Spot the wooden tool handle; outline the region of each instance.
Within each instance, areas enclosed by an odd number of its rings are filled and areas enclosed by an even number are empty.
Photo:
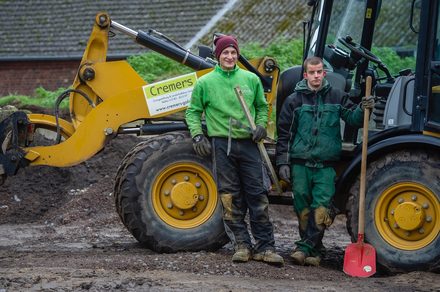
[[[280,194],[282,193],[282,189],[279,181],[277,175],[268,155],[265,147],[262,141],[258,142],[257,143],[257,144],[260,154],[268,169],[271,177],[275,186],[277,193]],[[234,89],[237,97],[243,110],[248,121],[250,125],[251,130],[254,131],[256,128],[256,126],[252,116],[251,115],[243,96],[243,95],[239,86],[236,86]]]
[[[358,230],[358,234],[364,234],[365,216],[365,205],[366,183],[367,156],[368,138],[368,129],[370,110],[369,108],[365,108],[364,111],[363,132],[362,145],[362,151],[360,181],[359,206]],[[366,85],[365,96],[367,97],[371,95],[372,80],[371,76],[367,76],[366,81]]]

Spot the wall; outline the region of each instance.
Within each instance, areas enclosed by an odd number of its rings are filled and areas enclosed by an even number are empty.
[[[32,95],[35,89],[40,86],[51,91],[55,90],[61,87],[68,88],[72,84],[80,62],[79,60],[77,61],[34,61],[0,62],[0,97],[11,94]]]

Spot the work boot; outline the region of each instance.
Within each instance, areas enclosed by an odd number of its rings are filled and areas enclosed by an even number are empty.
[[[313,266],[318,267],[320,264],[321,258],[318,256],[309,256],[311,257],[306,257],[305,260],[305,265],[309,266]]]
[[[232,257],[232,261],[235,262],[248,262],[251,256],[251,251],[246,247],[239,247],[233,255]]]
[[[267,251],[260,252],[253,255],[253,260],[266,262],[266,263],[274,265],[280,266],[284,265],[284,259],[274,251],[272,250],[265,250]]]
[[[290,256],[296,264],[300,265],[304,265],[305,263],[306,255],[303,251],[299,250],[295,250],[297,251],[293,251]]]

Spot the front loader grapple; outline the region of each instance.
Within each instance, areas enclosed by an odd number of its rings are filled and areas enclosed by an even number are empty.
[[[0,123],[0,185],[3,184],[7,176],[15,175],[19,168],[27,166],[28,162],[24,159],[25,151],[21,148],[27,145],[30,140],[28,135],[30,123],[26,113],[19,111],[13,113],[2,121]]]

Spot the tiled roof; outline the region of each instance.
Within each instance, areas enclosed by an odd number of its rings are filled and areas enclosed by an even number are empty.
[[[135,30],[141,30],[156,29],[180,44],[186,44],[229,0],[209,0],[205,1],[187,0],[121,0],[115,1],[81,0],[7,0],[0,2],[0,58],[35,57],[39,58],[62,57],[78,57],[82,55],[94,22],[95,16],[99,11],[105,11],[109,13],[111,18],[121,24]],[[127,55],[145,51],[144,47],[132,41],[129,37],[119,33],[116,37],[110,40],[108,55]]]
[[[146,0],[114,0],[110,1],[92,0],[0,0],[0,59],[11,58],[21,58],[80,57],[85,47],[97,12],[106,10],[113,20],[134,30],[143,30],[154,29],[166,35],[181,45],[192,44],[204,44],[211,45],[213,32],[219,32],[236,35],[240,43],[257,42],[264,45],[279,38],[302,38],[303,22],[310,17],[310,8],[305,0]],[[401,25],[408,26],[408,16],[404,13],[410,4],[403,0],[397,1],[384,1],[381,9],[395,11],[393,17],[394,29],[385,28],[379,23],[376,29],[375,43],[381,45],[395,44],[408,38],[406,30],[395,30]],[[134,42],[128,36],[118,33],[115,38],[110,38],[108,55],[126,56],[147,51],[144,47]],[[335,14],[341,17],[346,7],[335,6]],[[415,34],[408,43],[412,43]]]
[[[307,1],[301,0],[242,0],[237,2],[233,9],[229,10],[217,24],[213,29],[202,38],[200,42],[207,44],[212,40],[212,36],[214,32],[218,32],[235,35],[241,43],[257,42],[264,45],[269,43],[277,38],[285,38],[290,39],[294,37],[301,37],[303,29],[303,22],[309,18],[311,9],[307,5]]]

